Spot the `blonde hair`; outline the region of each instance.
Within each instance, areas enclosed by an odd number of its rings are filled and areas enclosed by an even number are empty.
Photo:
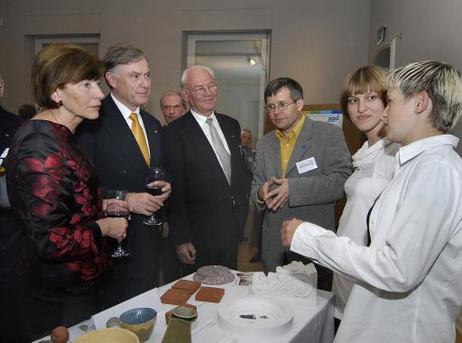
[[[340,98],[341,107],[344,115],[346,115],[349,119],[348,108],[348,98],[357,94],[372,92],[377,92],[385,107],[387,104],[387,79],[385,71],[380,67],[373,65],[369,65],[367,66],[363,66],[347,76],[344,82],[344,89]]]
[[[397,69],[390,74],[388,79],[390,87],[398,89],[403,95],[407,99],[420,92],[426,92],[432,101],[433,107],[430,117],[432,126],[444,133],[445,133],[455,126],[462,113],[462,82],[460,73],[451,65],[444,62],[426,60],[409,64],[403,67]]]

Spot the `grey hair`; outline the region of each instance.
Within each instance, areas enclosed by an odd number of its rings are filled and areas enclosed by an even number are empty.
[[[180,82],[180,86],[182,89],[186,87],[187,80],[189,72],[193,71],[194,70],[200,69],[204,70],[210,74],[213,80],[214,79],[215,81],[215,76],[214,71],[210,68],[206,66],[200,65],[194,65],[184,70],[181,77]]]
[[[175,95],[180,97],[181,99],[181,103],[185,110],[186,108],[187,110],[187,103],[183,97],[182,96],[180,92],[175,90],[169,90],[163,93],[162,94],[160,98],[160,103],[161,109],[163,105],[162,102],[163,98],[169,96]]]
[[[103,59],[103,62],[105,66],[105,71],[113,71],[118,65],[123,64],[127,64],[140,61],[140,60],[144,59],[148,60],[142,50],[129,45],[117,44],[109,47]]]
[[[444,133],[454,127],[462,114],[462,82],[460,73],[451,65],[444,62],[426,60],[409,64],[390,73],[388,79],[390,87],[399,89],[406,100],[420,92],[426,92],[432,101],[433,107],[430,117],[432,126]]]

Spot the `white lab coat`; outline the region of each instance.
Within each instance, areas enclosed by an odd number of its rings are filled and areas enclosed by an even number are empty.
[[[462,304],[462,161],[454,150],[459,139],[451,135],[439,135],[419,140],[401,148],[396,156],[396,166],[393,178],[377,201],[370,217],[370,232],[372,240],[370,247],[358,245],[348,237],[338,237],[332,232],[306,222],[296,231],[290,249],[316,260],[320,263],[357,280],[358,284],[353,287],[335,342],[413,343],[446,343],[455,341],[455,319]]]

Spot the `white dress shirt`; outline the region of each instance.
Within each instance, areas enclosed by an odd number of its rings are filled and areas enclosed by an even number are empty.
[[[222,141],[227,152],[231,155],[230,150],[225,137],[222,131],[218,121],[214,113],[214,112],[208,117],[204,115],[198,113],[191,109],[190,111],[193,116],[198,123],[201,128],[214,151],[215,154],[223,170],[222,163],[216,151],[216,149],[212,143],[212,140],[209,126],[206,122],[207,118],[212,118],[213,120],[212,122],[217,131],[219,136]]]
[[[399,145],[386,139],[381,139],[370,147],[367,140],[362,146],[352,157],[352,163],[355,170],[346,182],[344,187],[346,195],[347,201],[340,219],[337,235],[349,237],[358,244],[366,246],[368,237],[366,217],[370,209],[384,188],[391,179],[393,175],[395,161],[394,157],[399,147]],[[345,306],[354,283],[352,279],[334,272],[332,290],[335,295],[335,317],[341,319]]]
[[[335,342],[384,343],[395,342],[412,343],[446,343],[455,341],[455,320],[462,304],[462,160],[453,149],[459,140],[451,135],[438,135],[420,140],[400,148],[396,156],[396,166],[394,176],[377,201],[370,217],[370,232],[372,240],[370,247],[357,245],[350,237],[338,237],[332,232],[306,222],[296,231],[292,241],[291,250],[314,259],[323,265],[356,279],[358,283],[353,287]]]
[[[129,108],[122,103],[111,93],[111,96],[114,102],[118,108],[130,129],[131,131],[132,121],[129,117],[132,112],[137,114],[138,120],[143,131],[146,141],[147,148],[150,155],[151,155],[150,149],[149,146],[149,139],[147,135],[143,120],[140,114],[140,107],[137,107],[135,111],[130,110]]]

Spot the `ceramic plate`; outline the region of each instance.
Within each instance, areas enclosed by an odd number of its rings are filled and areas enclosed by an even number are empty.
[[[223,303],[219,306],[218,315],[218,322],[222,328],[235,334],[242,334],[263,337],[271,336],[284,333],[289,329],[292,324],[293,318],[293,314],[289,307],[278,301],[269,298],[254,296],[248,296],[236,301]]]

